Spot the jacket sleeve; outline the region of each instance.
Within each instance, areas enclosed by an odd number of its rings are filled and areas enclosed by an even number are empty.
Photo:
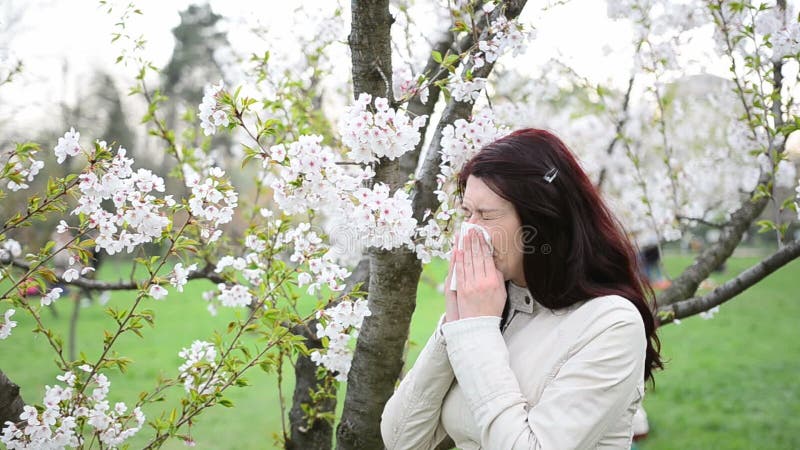
[[[436,329],[421,352],[413,367],[402,380],[383,410],[381,422],[381,432],[384,443],[388,450],[403,449],[433,449],[444,439],[446,433],[440,423],[440,417],[443,400],[454,379],[453,371],[449,361],[444,338],[440,328],[444,317],[443,315]]]
[[[575,449],[594,448],[607,430],[624,412],[637,394],[643,375],[646,342],[641,318],[633,308],[614,308],[588,321],[563,364],[535,404],[530,404],[521,392],[520,384],[509,365],[509,353],[498,327],[499,317],[477,317],[444,324],[443,328],[450,360],[457,380],[480,429],[481,443],[485,449]]]

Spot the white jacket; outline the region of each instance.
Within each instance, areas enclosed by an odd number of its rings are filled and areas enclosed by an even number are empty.
[[[509,318],[503,331],[499,329],[500,317],[476,317],[440,324],[385,407],[380,427],[387,449],[432,449],[449,434],[461,450],[481,449],[498,450],[523,449],[622,449],[631,447],[633,415],[644,395],[644,373],[646,338],[641,316],[631,302],[617,295],[600,297],[560,310],[550,310],[533,301],[528,290],[508,282]]]

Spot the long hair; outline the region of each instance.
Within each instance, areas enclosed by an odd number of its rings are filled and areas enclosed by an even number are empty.
[[[521,129],[488,144],[466,163],[458,177],[458,195],[463,197],[468,177],[472,175],[479,178],[498,195],[512,203],[521,220],[523,229],[528,231],[523,234],[523,270],[528,289],[538,302],[551,309],[561,309],[579,302],[606,295],[620,295],[632,303],[642,316],[647,340],[645,367],[645,380],[652,379],[652,371],[663,366],[659,353],[660,343],[655,331],[655,294],[640,271],[636,252],[622,225],[610,211],[593,184],[565,144],[549,131],[535,129]],[[544,177],[554,173],[557,169],[556,178]]]

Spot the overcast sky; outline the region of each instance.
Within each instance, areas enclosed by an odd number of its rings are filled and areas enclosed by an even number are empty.
[[[113,64],[120,50],[110,42],[114,21],[95,0],[1,0],[0,16],[13,19],[12,11],[23,11],[24,15],[11,23],[0,23],[0,55],[18,56],[25,64],[25,72],[13,85],[4,87],[0,92],[0,118],[10,118],[16,123],[41,120],[42,112],[64,100],[71,102],[86,89],[89,76],[99,68],[109,72],[119,80],[122,87],[132,86],[135,69]],[[566,5],[556,7],[543,22],[532,1],[520,20],[537,25],[537,39],[529,45],[528,56],[519,59],[521,64],[534,64],[557,54],[585,76],[600,81],[610,80],[620,86],[627,81],[632,63],[629,50],[631,31],[626,22],[606,19],[605,2],[601,0],[573,0]],[[137,0],[136,4],[144,13],[143,18],[136,18],[148,40],[146,57],[162,68],[171,56],[173,44],[171,29],[179,23],[179,12],[192,2],[188,0]],[[210,1],[214,10],[236,22],[250,20],[255,17],[277,30],[286,26],[285,16],[298,4],[292,1],[275,0],[259,1]],[[246,45],[234,31],[230,36],[233,46]],[[331,0],[311,0],[310,5],[330,4]]]

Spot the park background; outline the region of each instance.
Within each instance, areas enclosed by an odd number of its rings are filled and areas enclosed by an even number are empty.
[[[699,448],[800,448],[800,393],[796,381],[800,371],[800,347],[795,317],[800,316],[800,263],[796,260],[724,306],[711,318],[693,317],[660,331],[667,370],[656,375],[656,385],[645,397],[652,433],[639,447],[645,449]],[[136,142],[129,148],[158,165],[162,157],[157,144],[136,125],[144,107],[124,94],[133,81],[128,69],[110,64],[117,52],[109,42],[109,20],[95,2],[10,1],[3,4],[5,19],[0,35],[6,44],[0,55],[8,61],[24,60],[24,66],[11,88],[0,91],[0,129],[4,143],[30,139],[49,144],[73,124],[93,135],[113,134],[119,141]],[[170,292],[169,301],[153,306],[163,326],[149,330],[146,341],[127,335],[119,350],[135,361],[125,378],[112,374],[112,399],[132,399],[162,374],[169,376],[181,362],[177,351],[193,338],[205,336],[208,329],[222,328],[238,313],[227,310],[212,318],[200,296],[212,283],[191,282],[183,293]],[[621,86],[625,83],[630,61],[615,58],[628,43],[625,25],[605,18],[605,2],[574,1],[538,31],[538,39],[562,42],[560,50],[587,76]],[[199,448],[263,448],[271,446],[273,432],[280,429],[279,401],[291,401],[292,377],[287,374],[280,399],[274,374],[252,373],[252,387],[237,388],[230,396],[235,408],[216,408],[203,415],[191,432]],[[0,367],[21,386],[24,399],[37,402],[57,374],[44,339],[23,331],[32,329],[32,323],[22,316],[16,332],[0,346]],[[95,353],[108,320],[101,311],[105,302],[123,305],[131,301],[135,293],[114,292],[110,297],[89,299],[76,292],[44,315],[52,326],[66,336],[72,314],[79,314],[76,348]],[[443,310],[441,289],[446,265],[438,260],[424,270],[412,326],[406,367],[410,366]],[[172,30],[181,24],[180,14],[191,5],[188,1],[139,3],[147,13],[148,52],[159,66],[168,66],[175,51]],[[254,10],[236,2],[211,2],[214,11],[227,19],[219,22],[234,47],[247,48],[247,37],[236,32],[244,17],[255,15],[267,18],[292,7],[273,3]],[[738,249],[723,271],[714,275],[705,290],[759,261],[775,244],[752,228],[746,245]],[[676,275],[692,261],[693,248],[688,241],[665,247],[666,273]],[[128,262],[123,258],[109,258],[97,278],[114,280],[127,271]],[[52,227],[26,229],[31,241],[46,240]],[[331,76],[331,85],[344,84],[350,69],[345,64]],[[574,28],[602,38],[579,41],[572,38]],[[695,239],[701,245],[714,237],[700,228]],[[274,20],[270,23],[276,34],[293,32]],[[165,448],[183,448],[181,443],[173,440]],[[728,69],[720,64],[719,74]]]

